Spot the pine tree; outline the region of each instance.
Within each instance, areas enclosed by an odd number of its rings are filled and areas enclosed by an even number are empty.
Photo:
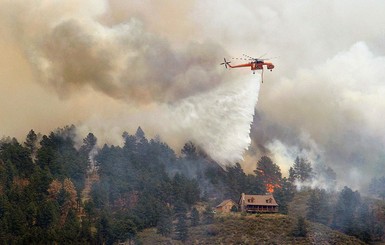
[[[280,186],[282,177],[281,171],[278,165],[274,163],[273,162],[270,158],[266,156],[262,156],[260,160],[257,162],[257,166],[255,171],[254,172],[256,175],[258,179],[260,179],[269,192],[273,192],[276,187]]]
[[[311,179],[313,174],[312,171],[311,163],[306,159],[298,157],[295,160],[293,167],[292,166],[289,170],[289,179],[292,181],[297,180],[301,182],[303,182],[307,181]]]
[[[282,179],[281,184],[280,186],[275,188],[274,191],[274,196],[279,206],[279,212],[285,214],[289,213],[288,212],[288,205],[292,200],[294,198],[295,192],[295,187],[286,177]]]
[[[194,144],[190,141],[186,143],[181,150],[182,156],[184,158],[188,160],[194,160],[198,159],[198,153],[196,148]]]
[[[369,186],[369,192],[372,194],[374,194],[381,198],[383,201],[385,198],[385,176],[384,176],[380,178],[373,178],[370,183]]]
[[[124,241],[131,239],[136,235],[137,231],[136,225],[134,223],[130,218],[126,217],[124,217],[124,218],[117,221],[113,224],[112,231],[113,235],[115,239],[113,240]]]
[[[161,211],[159,217],[159,219],[157,225],[157,233],[162,235],[163,236],[167,237],[171,235],[172,231],[172,226],[173,228],[172,221],[172,216],[171,212],[168,208],[164,207]]]
[[[177,219],[177,223],[175,229],[176,235],[178,240],[185,241],[187,240],[188,236],[188,227],[186,222],[186,218],[187,219],[185,214],[179,214]]]
[[[32,159],[35,160],[38,144],[38,135],[33,131],[35,130],[30,130],[26,138],[26,141],[24,143],[25,146],[28,150]]]
[[[307,219],[311,221],[318,222],[324,224],[328,224],[329,222],[329,216],[331,215],[330,211],[329,198],[325,190],[321,189],[316,189],[311,191],[311,194],[307,202]]]
[[[102,214],[100,219],[96,226],[97,230],[96,237],[98,245],[99,244],[105,244],[110,240],[112,235],[111,226],[109,221],[106,216],[106,214]]]
[[[356,191],[354,192],[349,188],[345,186],[339,195],[338,200],[336,204],[335,211],[333,218],[333,224],[334,228],[339,229],[345,233],[352,235],[354,226],[356,210],[360,204],[360,194]]]
[[[205,211],[203,213],[203,223],[206,224],[212,224],[214,221],[214,214],[211,208],[212,207],[207,207]]]
[[[138,127],[137,132],[136,130],[135,136],[137,139],[141,139],[145,138],[145,135],[144,131],[140,128],[142,127]]]
[[[307,219],[311,221],[315,221],[315,223],[318,219],[318,207],[320,206],[319,199],[315,191],[312,191],[309,198],[307,202]]]
[[[307,225],[305,219],[301,216],[299,217],[298,217],[296,226],[294,227],[293,232],[292,231],[293,236],[298,237],[306,237],[307,233]]]
[[[200,215],[198,210],[194,207],[191,212],[191,224],[192,226],[196,226],[199,225],[200,221]]]

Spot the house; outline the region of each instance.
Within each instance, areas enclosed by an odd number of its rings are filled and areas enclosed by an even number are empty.
[[[278,212],[278,205],[275,200],[272,194],[260,195],[250,195],[243,193],[242,192],[239,202],[240,211],[244,212],[261,213],[274,213]]]
[[[222,212],[231,212],[232,207],[235,206],[237,207],[238,206],[237,203],[230,199],[228,199],[224,201],[223,202],[216,206],[216,210]]]

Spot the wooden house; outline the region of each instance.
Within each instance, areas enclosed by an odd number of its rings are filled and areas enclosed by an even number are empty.
[[[239,202],[240,211],[244,212],[259,213],[274,213],[278,212],[278,205],[274,198],[272,194],[260,195],[250,195],[243,193],[242,192]]]
[[[223,212],[231,212],[232,207],[235,206],[237,207],[238,205],[237,203],[230,199],[228,199],[224,201],[223,202],[216,206],[216,211]]]

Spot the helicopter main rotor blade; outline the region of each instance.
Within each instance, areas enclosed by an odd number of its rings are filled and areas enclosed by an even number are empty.
[[[248,60],[250,59],[240,58],[232,58],[230,59],[243,60]]]
[[[252,57],[245,54],[242,55],[246,57],[250,60],[256,60],[256,59]]]

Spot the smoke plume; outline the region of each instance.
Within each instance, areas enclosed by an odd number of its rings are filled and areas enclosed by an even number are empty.
[[[69,4],[66,0],[53,3],[43,2],[39,4],[11,3],[19,15],[10,17],[8,21],[16,24],[16,33],[33,67],[37,72],[38,80],[48,87],[52,88],[62,97],[70,96],[74,92],[88,86],[111,97],[137,103],[166,102],[178,100],[212,88],[219,84],[223,79],[218,66],[213,67],[224,54],[224,50],[219,46],[209,42],[190,42],[182,47],[176,48],[166,39],[147,31],[140,20],[133,18],[128,18],[125,22],[109,26],[103,23],[100,16],[107,10],[99,9],[90,13],[78,12],[66,12],[65,7]],[[63,6],[63,12],[59,11],[54,15],[44,14],[58,9]],[[71,10],[79,5],[74,2]]]
[[[75,123],[84,136],[91,131],[103,142],[112,143],[120,142],[122,131],[134,132],[139,124],[150,138],[159,134],[163,140],[177,148],[187,140],[192,140],[203,147],[217,159],[226,162],[238,159],[250,141],[249,131],[251,122],[251,145],[242,166],[251,172],[262,155],[270,155],[285,174],[298,155],[309,158],[314,164],[324,164],[334,169],[337,174],[338,184],[360,189],[374,176],[385,176],[384,127],[385,104],[383,99],[385,74],[384,32],[383,27],[385,2],[379,1],[289,1],[214,0],[210,1],[187,0],[179,3],[172,1],[102,0],[14,1],[0,0],[0,44],[3,48],[0,64],[0,105],[1,135],[11,135],[23,138],[31,128],[44,134],[59,126]],[[273,72],[266,72],[260,91],[257,76],[246,69],[222,70],[219,64],[224,58],[238,57],[244,53],[256,58],[268,52],[264,58],[280,56],[272,61],[275,65]],[[252,118],[257,97],[258,105]]]
[[[383,117],[385,111],[383,95],[384,91],[384,31],[381,23],[385,20],[380,10],[385,7],[385,3],[380,1],[336,1],[311,2],[303,0],[291,2],[281,0],[268,2],[243,0],[239,1],[220,0],[201,3],[195,15],[199,17],[196,21],[206,36],[213,38],[217,37],[233,53],[249,52],[250,56],[268,53],[265,57],[280,56],[272,61],[276,67],[272,73],[265,73],[265,82],[262,86],[252,128],[252,146],[245,158],[244,167],[251,171],[262,154],[271,156],[284,172],[293,164],[297,155],[306,154],[314,164],[321,163],[331,167],[336,171],[339,186],[348,185],[354,188],[363,188],[373,176],[385,176]],[[214,14],[212,9],[219,9]]]
[[[3,21],[29,64],[37,81],[50,92],[54,92],[63,101],[80,101],[79,108],[72,108],[83,136],[89,131],[102,138],[102,142],[119,143],[122,132],[140,126],[152,136],[160,135],[162,139],[178,147],[189,139],[201,147],[213,158],[223,164],[241,160],[244,151],[250,143],[249,133],[258,93],[258,79],[236,78],[227,73],[218,65],[226,53],[220,44],[207,40],[188,40],[182,43],[177,40],[172,40],[155,32],[134,14],[118,22],[116,16],[117,6],[124,6],[123,2],[93,1],[79,3],[75,1],[38,1],[31,4],[20,1],[9,3],[3,3],[3,9],[12,9],[12,15],[3,12]],[[79,120],[75,114],[90,109],[90,105],[95,112],[86,112]],[[93,95],[96,101],[88,102]],[[94,104],[106,104],[97,108]]]

